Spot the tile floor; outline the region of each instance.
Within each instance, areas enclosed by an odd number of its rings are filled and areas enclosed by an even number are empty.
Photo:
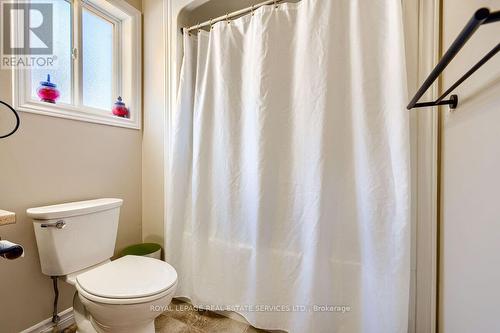
[[[198,310],[186,303],[177,300],[173,300],[170,306],[170,310],[164,313],[157,318],[155,322],[156,332],[159,333],[266,333],[267,331],[257,329],[234,320],[228,318],[210,311]]]
[[[173,300],[170,306],[170,309],[158,317],[155,322],[156,333],[267,333],[267,331],[261,330],[217,314],[210,311],[197,310],[193,306],[178,300]],[[64,333],[72,333],[76,332],[76,325],[72,325],[61,332]]]

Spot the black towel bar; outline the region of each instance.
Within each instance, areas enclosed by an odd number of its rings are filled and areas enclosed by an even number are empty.
[[[449,99],[445,100],[448,95],[463,82],[495,55],[500,51],[500,43],[498,44],[475,65],[449,88],[439,98],[434,101],[428,102],[418,102],[420,99],[439,76],[475,32],[481,25],[500,21],[500,11],[492,12],[486,8],[482,8],[477,10],[454,41],[424,82],[410,102],[407,107],[408,111],[414,108],[442,105],[449,105],[452,110],[458,106],[458,95],[451,95]]]

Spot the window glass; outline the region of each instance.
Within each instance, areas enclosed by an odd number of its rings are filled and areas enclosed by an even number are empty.
[[[82,15],[82,37],[83,85],[83,105],[101,109],[111,109],[113,101],[113,77],[113,24],[90,11],[83,8]]]
[[[72,27],[71,20],[71,7],[70,2],[57,0],[32,1],[35,2],[51,3],[53,6],[53,29],[54,33],[53,42],[53,53],[55,57],[54,66],[50,68],[38,68],[34,67],[31,71],[31,94],[33,99],[38,100],[37,91],[41,81],[46,81],[48,73],[51,77],[51,82],[57,84],[57,88],[60,92],[60,96],[57,102],[70,104],[72,99],[71,92],[72,73],[71,40]]]

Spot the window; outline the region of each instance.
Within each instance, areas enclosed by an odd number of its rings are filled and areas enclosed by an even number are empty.
[[[60,103],[71,104],[72,100],[72,60],[71,51],[72,47],[71,24],[71,5],[69,2],[56,0],[51,2],[53,7],[53,30],[58,32],[57,38],[53,38],[53,54],[57,59],[57,65],[52,68],[33,68],[31,71],[31,99],[38,100],[37,91],[40,81],[44,81],[49,73],[52,78],[57,80],[57,84],[61,95],[58,101]]]
[[[122,0],[31,0],[30,3],[50,3],[52,7],[52,22],[53,38],[51,55],[55,60],[51,66],[15,68],[14,93],[15,107],[21,111],[131,128],[140,129],[141,87],[141,69],[140,12]],[[44,100],[39,97],[38,90],[42,82],[46,82],[49,74],[51,84],[56,84],[60,95],[54,104],[49,100]],[[129,111],[128,116],[118,116],[113,114],[112,110],[117,97],[121,97]],[[16,22],[14,26],[16,31],[21,30]]]
[[[105,109],[111,105],[113,97],[118,89],[116,79],[113,75],[114,50],[113,46],[114,32],[115,28],[114,23],[98,16],[89,10],[84,8],[82,12],[82,45],[83,67],[82,74],[83,105],[96,108]]]

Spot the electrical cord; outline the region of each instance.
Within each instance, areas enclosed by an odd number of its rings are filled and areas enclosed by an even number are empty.
[[[4,135],[0,135],[0,139],[6,138],[14,134],[18,129],[20,125],[20,118],[18,114],[13,107],[6,103],[0,100],[0,104],[1,104],[5,106],[13,112],[16,118],[16,124],[13,130],[10,132]]]

